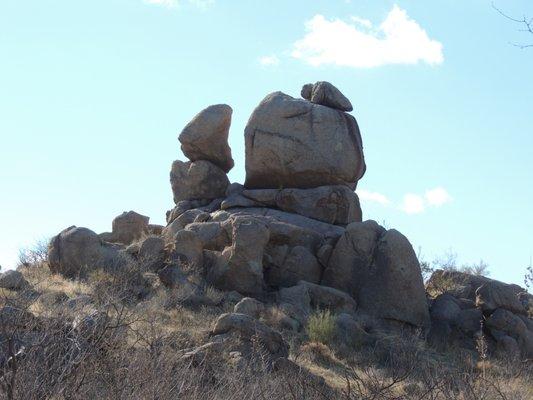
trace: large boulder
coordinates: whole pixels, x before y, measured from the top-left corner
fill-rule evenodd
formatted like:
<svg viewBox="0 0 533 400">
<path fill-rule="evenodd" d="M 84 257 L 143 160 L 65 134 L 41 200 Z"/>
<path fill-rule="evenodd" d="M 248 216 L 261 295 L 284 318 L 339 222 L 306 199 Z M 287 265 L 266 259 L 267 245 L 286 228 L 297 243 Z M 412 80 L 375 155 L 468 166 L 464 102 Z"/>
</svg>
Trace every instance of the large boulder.
<svg viewBox="0 0 533 400">
<path fill-rule="evenodd" d="M 258 219 L 251 217 L 244 216 L 242 217 L 235 217 L 232 221 L 232 229 L 231 246 L 226 247 L 222 252 L 216 261 L 207 272 L 209 280 L 218 288 L 222 290 L 234 290 L 244 295 L 260 295 L 264 289 L 263 274 L 263 261 L 264 249 L 269 240 L 270 234 L 268 227 Z"/>
<path fill-rule="evenodd" d="M 300 99 L 295 99 L 281 92 L 276 92 L 267 96 L 254 111 L 249 120 L 245 130 L 246 164 L 246 176 L 245 187 L 250 188 L 310 188 L 327 185 L 348 185 L 355 188 L 357 182 L 363 175 L 366 169 L 362 147 L 362 140 L 356 120 L 351 115 Z"/>
<path fill-rule="evenodd" d="M 185 162 L 177 160 L 173 162 L 170 176 L 170 180 L 174 197 L 174 201 L 177 205 L 181 200 L 196 200 L 200 199 L 209 200 L 224 197 L 229 181 L 224 171 L 211 162 L 203 160 L 192 162 Z"/>
<path fill-rule="evenodd" d="M 526 309 L 518 297 L 521 288 L 517 287 L 517 285 L 510 285 L 497 281 L 492 281 L 484 284 L 476 290 L 476 305 L 481 308 L 485 312 L 492 312 L 498 308 L 505 309 L 518 314 L 526 314 Z"/>
<path fill-rule="evenodd" d="M 313 103 L 322 105 L 343 111 L 352 111 L 353 107 L 351 103 L 335 86 L 328 82 L 320 81 L 313 84 L 308 84 L 304 85 L 301 91 L 301 96 L 305 99 L 310 101 Z"/>
<path fill-rule="evenodd" d="M 83 276 L 88 272 L 95 269 L 100 268 L 114 269 L 122 266 L 128 262 L 128 258 L 125 252 L 121 251 L 120 247 L 103 242 L 96 233 L 86 228 L 73 226 L 64 230 L 52 239 L 48 248 L 48 263 L 50 270 L 54 273 L 58 273 L 69 278 L 74 278 Z"/>
<path fill-rule="evenodd" d="M 229 130 L 231 123 L 232 110 L 230 106 L 225 104 L 219 104 L 210 106 L 203 110 L 192 119 L 185 127 L 179 136 L 182 151 L 187 158 L 192 161 L 205 160 L 209 161 L 216 165 L 227 173 L 234 165 L 228 141 Z"/>
<path fill-rule="evenodd" d="M 419 327 L 427 328 L 429 324 L 429 312 L 420 267 L 415 252 L 406 237 L 396 230 L 386 231 L 376 223 L 372 221 L 350 224 L 334 249 L 323 277 L 322 284 L 329 285 L 351 294 L 357 301 L 362 311 L 378 318 L 406 323 Z"/>
<path fill-rule="evenodd" d="M 406 237 L 396 230 L 392 229 L 385 233 L 378 242 L 373 264 L 359 292 L 357 299 L 360 305 L 361 309 L 376 317 L 408 323 L 418 327 L 429 328 L 429 313 L 422 276 L 419 263 L 411 244 Z"/>
<path fill-rule="evenodd" d="M 324 186 L 308 189 L 261 189 L 243 190 L 242 196 L 254 201 L 256 205 L 261 205 L 269 207 L 275 207 L 284 211 L 298 214 L 331 224 L 345 225 L 354 222 L 362 220 L 362 213 L 357 194 L 352 190 L 346 186 L 340 185 L 334 186 Z M 243 206 L 249 206 L 247 203 Z"/>
</svg>

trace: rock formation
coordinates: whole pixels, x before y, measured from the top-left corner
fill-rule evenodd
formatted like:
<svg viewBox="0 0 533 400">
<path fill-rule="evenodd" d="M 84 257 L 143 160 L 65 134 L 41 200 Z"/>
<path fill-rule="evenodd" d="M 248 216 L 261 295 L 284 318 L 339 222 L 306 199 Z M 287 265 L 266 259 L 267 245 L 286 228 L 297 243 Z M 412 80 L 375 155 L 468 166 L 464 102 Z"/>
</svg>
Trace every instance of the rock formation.
<svg viewBox="0 0 533 400">
<path fill-rule="evenodd" d="M 366 169 L 360 132 L 355 118 L 346 112 L 353 108 L 349 100 L 329 82 L 317 82 L 302 89 L 302 100 L 278 92 L 268 95 L 252 113 L 245 130 L 246 160 L 246 183 L 229 183 L 226 173 L 234 166 L 228 141 L 232 110 L 226 105 L 211 106 L 199 113 L 183 130 L 179 137 L 183 152 L 190 161 L 173 161 L 170 177 L 175 206 L 167 212 L 167 225 L 163 227 L 150 226 L 148 218 L 131 211 L 118 216 L 113 222 L 113 232 L 99 235 L 85 228 L 70 227 L 55 237 L 49 246 L 49 265 L 52 271 L 71 277 L 83 276 L 91 268 L 119 268 L 125 263 L 135 262 L 139 269 L 150 272 L 167 288 L 182 288 L 194 296 L 211 286 L 237 297 L 248 296 L 236 305 L 233 313 L 222 315 L 215 325 L 210 342 L 185 354 L 183 358 L 193 360 L 210 352 L 217 352 L 236 337 L 248 345 L 257 337 L 265 348 L 272 362 L 287 355 L 287 345 L 278 333 L 258 320 L 269 306 L 276 306 L 280 329 L 302 330 L 310 314 L 319 309 L 328 309 L 336 315 L 339 335 L 357 343 L 372 343 L 371 331 L 379 329 L 429 333 L 429 341 L 437 346 L 455 341 L 464 347 L 472 346 L 481 329 L 489 333 L 495 349 L 509 349 L 530 357 L 533 351 L 533 322 L 528 318 L 521 288 L 484 278 L 449 272 L 436 272 L 425 289 L 418 260 L 408 239 L 395 229 L 387 230 L 374 221 L 363 221 L 359 200 L 354 190 Z M 441 290 L 442 281 L 455 283 Z M 438 293 L 427 301 L 426 291 Z"/>
</svg>

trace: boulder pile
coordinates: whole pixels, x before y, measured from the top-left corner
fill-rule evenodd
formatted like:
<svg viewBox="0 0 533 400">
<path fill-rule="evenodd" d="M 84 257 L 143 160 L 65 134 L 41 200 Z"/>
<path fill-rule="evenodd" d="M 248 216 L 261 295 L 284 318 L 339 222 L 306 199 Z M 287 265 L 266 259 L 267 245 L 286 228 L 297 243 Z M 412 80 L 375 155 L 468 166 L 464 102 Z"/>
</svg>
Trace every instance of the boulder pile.
<svg viewBox="0 0 533 400">
<path fill-rule="evenodd" d="M 365 337 L 373 330 L 399 329 L 430 334 L 433 341 L 455 335 L 474 340 L 483 320 L 484 326 L 500 346 L 531 355 L 532 322 L 525 315 L 523 305 L 517 298 L 518 288 L 504 288 L 494 281 L 468 281 L 456 292 L 441 293 L 434 301 L 427 298 L 419 263 L 410 241 L 396 229 L 387 230 L 374 221 L 364 221 L 355 188 L 366 170 L 361 136 L 356 119 L 350 114 L 352 103 L 328 81 L 303 86 L 300 100 L 278 91 L 266 96 L 253 112 L 245 128 L 246 178 L 244 184 L 230 183 L 227 174 L 234 165 L 228 141 L 232 110 L 227 104 L 210 106 L 195 116 L 179 135 L 182 150 L 189 161 L 173 161 L 170 180 L 175 205 L 166 213 L 166 227 L 149 225 L 149 218 L 131 211 L 118 216 L 113 222 L 112 232 L 99 235 L 85 228 L 70 227 L 52 239 L 49 250 L 50 269 L 70 277 L 80 276 L 87 269 L 136 261 L 141 269 L 155 273 L 166 288 L 185 286 L 196 293 L 209 286 L 243 298 L 232 313 L 221 316 L 213 331 L 213 340 L 202 349 L 192 349 L 183 357 L 193 357 L 214 349 L 234 335 L 249 345 L 251 336 L 258 335 L 273 360 L 287 355 L 287 345 L 277 333 L 257 320 L 271 304 L 276 306 L 280 329 L 302 330 L 310 314 L 319 309 L 328 309 L 338 316 L 337 324 L 347 337 Z"/>
</svg>

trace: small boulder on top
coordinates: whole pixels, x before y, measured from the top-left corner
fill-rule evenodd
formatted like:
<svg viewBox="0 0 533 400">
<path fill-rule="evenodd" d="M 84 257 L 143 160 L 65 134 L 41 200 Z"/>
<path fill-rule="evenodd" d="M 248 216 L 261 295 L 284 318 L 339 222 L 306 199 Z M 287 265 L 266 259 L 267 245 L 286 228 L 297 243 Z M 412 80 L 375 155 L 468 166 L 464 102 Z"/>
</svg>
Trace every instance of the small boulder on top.
<svg viewBox="0 0 533 400">
<path fill-rule="evenodd" d="M 304 85 L 301 91 L 301 96 L 305 99 L 310 101 L 313 103 L 322 105 L 342 111 L 352 111 L 353 107 L 351 103 L 335 86 L 328 82 L 320 81 L 313 84 L 308 84 Z"/>
<path fill-rule="evenodd" d="M 211 162 L 226 172 L 232 169 L 234 165 L 228 141 L 229 130 L 231 123 L 232 109 L 229 105 L 223 104 L 219 104 L 210 106 L 198 113 L 185 127 L 179 136 L 183 153 L 190 161 L 206 160 Z"/>
</svg>

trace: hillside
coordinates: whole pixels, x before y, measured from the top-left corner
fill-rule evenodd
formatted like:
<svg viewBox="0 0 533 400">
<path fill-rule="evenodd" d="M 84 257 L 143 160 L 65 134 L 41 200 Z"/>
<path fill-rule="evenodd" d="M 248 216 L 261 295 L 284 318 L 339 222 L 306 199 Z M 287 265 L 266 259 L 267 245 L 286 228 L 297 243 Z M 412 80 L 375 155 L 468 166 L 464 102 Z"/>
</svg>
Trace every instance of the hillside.
<svg viewBox="0 0 533 400">
<path fill-rule="evenodd" d="M 180 133 L 181 149 L 189 161 L 173 161 L 169 178 L 175 205 L 167 213 L 167 226 L 151 225 L 148 217 L 130 210 L 113 219 L 111 232 L 97 233 L 86 227 L 70 226 L 52 238 L 46 248 L 34 249 L 16 270 L 0 276 L 1 398 L 14 399 L 435 399 L 533 399 L 533 297 L 522 287 L 455 270 L 438 270 L 424 283 L 420 264 L 408 238 L 395 229 L 388 229 L 371 220 L 365 221 L 355 189 L 366 170 L 362 137 L 349 100 L 332 83 L 319 82 L 303 86 L 300 100 L 277 91 L 265 97 L 252 114 L 245 131 L 246 179 L 243 185 L 229 182 L 226 174 L 235 165 L 227 139 L 233 110 L 227 105 L 214 105 L 200 112 Z"/>
</svg>

